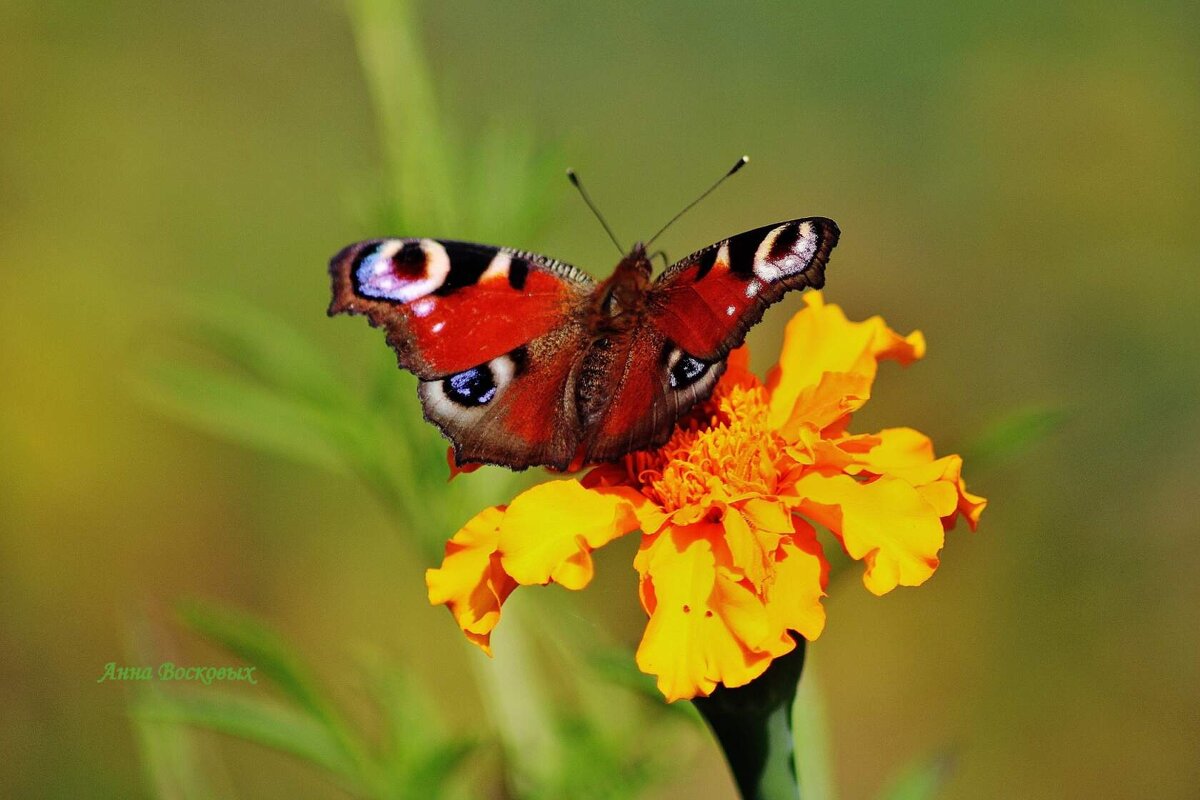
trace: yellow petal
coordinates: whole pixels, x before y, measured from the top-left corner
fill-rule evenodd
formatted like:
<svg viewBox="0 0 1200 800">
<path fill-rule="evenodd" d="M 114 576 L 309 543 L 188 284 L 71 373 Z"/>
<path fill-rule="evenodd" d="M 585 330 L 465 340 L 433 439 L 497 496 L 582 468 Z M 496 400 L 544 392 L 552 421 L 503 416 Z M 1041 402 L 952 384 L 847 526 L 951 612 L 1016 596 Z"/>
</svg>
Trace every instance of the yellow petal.
<svg viewBox="0 0 1200 800">
<path fill-rule="evenodd" d="M 490 634 L 499 621 L 501 605 L 518 584 L 503 571 L 496 549 L 499 539 L 499 526 L 505 512 L 499 508 L 488 508 L 478 514 L 453 536 L 446 546 L 444 559 L 441 568 L 427 570 L 426 578 L 429 600 L 434 605 L 445 604 L 467 637 L 491 656 Z"/>
<path fill-rule="evenodd" d="M 900 585 L 917 586 L 929 578 L 938 565 L 937 554 L 943 545 L 944 532 L 940 516 L 910 483 L 896 478 L 883 477 L 868 483 L 861 483 L 846 475 L 825 475 L 810 473 L 799 479 L 795 486 L 802 514 L 837 533 L 850 557 L 866 562 L 864 585 L 879 596 Z"/>
<path fill-rule="evenodd" d="M 768 377 L 767 385 L 771 393 L 771 425 L 779 428 L 792 414 L 793 408 L 804 390 L 818 386 L 824 373 L 844 373 L 861 375 L 865 378 L 867 393 L 875 376 L 878 360 L 893 359 L 905 364 L 924 356 L 925 343 L 921 332 L 915 332 L 906 337 L 892 331 L 878 315 L 863 322 L 849 322 L 839 305 L 825 304 L 819 291 L 804 294 L 807 307 L 796 314 L 788 323 L 778 365 Z"/>
<path fill-rule="evenodd" d="M 717 542 L 718 562 L 728 568 L 740 578 L 746 578 L 756 589 L 761 587 L 767 575 L 768 565 L 768 552 L 756 532 L 737 509 L 731 507 L 727 509 L 722 522 L 724 535 Z M 770 550 L 774 549 L 774 542 L 770 542 Z"/>
<path fill-rule="evenodd" d="M 959 512 L 965 517 L 972 530 L 976 529 L 981 514 L 987 503 L 986 499 L 969 493 L 961 477 L 962 461 L 961 456 L 951 455 L 936 460 L 932 442 L 927 436 L 911 428 L 884 429 L 877 435 L 879 443 L 856 460 L 862 465 L 847 469 L 852 475 L 866 471 L 878 475 L 887 474 L 904 479 L 916 487 L 944 520 L 946 527 L 952 527 Z"/>
<path fill-rule="evenodd" d="M 586 489 L 576 480 L 556 480 L 532 487 L 513 500 L 500 523 L 499 550 L 504 571 L 521 584 L 543 584 L 553 581 L 571 589 L 580 589 L 589 583 L 594 573 L 590 552 L 616 538 L 638 528 L 639 523 L 631 503 L 622 493 Z"/>
<path fill-rule="evenodd" d="M 802 426 L 821 431 L 843 420 L 850 414 L 862 407 L 869 398 L 873 374 L 869 376 L 859 373 L 826 372 L 819 379 L 817 385 L 804 388 L 796 399 L 787 418 L 777 424 L 778 429 L 787 441 L 794 439 L 798 428 Z"/>
<path fill-rule="evenodd" d="M 692 538 L 680 547 L 670 529 L 657 537 L 644 561 L 647 572 L 642 581 L 651 584 L 642 597 L 650 602 L 650 618 L 636 657 L 641 671 L 657 676 L 658 687 L 669 702 L 709 694 L 719 682 L 729 686 L 743 685 L 764 672 L 772 657 L 769 652 L 751 653 L 743 646 L 741 638 L 762 639 L 769 631 L 769 621 L 760 600 L 747 588 L 718 575 L 711 545 L 707 538 Z"/>
<path fill-rule="evenodd" d="M 777 630 L 794 630 L 810 641 L 817 639 L 824 629 L 826 617 L 821 601 L 828 578 L 828 566 L 813 528 L 801 519 L 795 519 L 795 535 L 782 539 L 774 557 L 774 578 L 768 589 L 766 607 L 773 628 Z"/>
</svg>

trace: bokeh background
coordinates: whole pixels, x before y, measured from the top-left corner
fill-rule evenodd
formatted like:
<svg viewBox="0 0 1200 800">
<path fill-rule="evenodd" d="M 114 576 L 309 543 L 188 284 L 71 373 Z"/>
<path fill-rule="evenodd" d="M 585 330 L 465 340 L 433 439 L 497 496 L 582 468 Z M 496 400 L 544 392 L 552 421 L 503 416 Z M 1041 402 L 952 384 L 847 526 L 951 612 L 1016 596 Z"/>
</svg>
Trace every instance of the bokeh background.
<svg viewBox="0 0 1200 800">
<path fill-rule="evenodd" d="M 0 28 L 0 797 L 348 797 L 320 768 L 255 742 L 139 714 L 161 688 L 96 681 L 106 664 L 239 663 L 180 605 L 198 599 L 273 629 L 356 730 L 372 741 L 387 725 L 363 682 L 364 658 L 404 684 L 399 739 L 425 739 L 435 717 L 444 735 L 478 740 L 450 781 L 466 796 L 733 797 L 716 748 L 696 719 L 640 698 L 621 668 L 642 628 L 628 546 L 601 554 L 599 581 L 578 597 L 557 589 L 522 591 L 511 625 L 540 640 L 501 639 L 493 663 L 466 647 L 446 611 L 426 605 L 422 575 L 442 539 L 483 504 L 512 495 L 513 479 L 486 469 L 443 491 L 443 446 L 412 420 L 412 383 L 362 320 L 326 319 L 326 258 L 345 243 L 385 233 L 479 239 L 546 252 L 604 276 L 617 256 L 560 171 L 574 166 L 623 238 L 648 235 L 745 151 L 752 164 L 662 239 L 673 257 L 768 221 L 821 213 L 842 225 L 827 295 L 858 318 L 881 312 L 896 329 L 926 332 L 930 356 L 909 370 L 886 366 L 857 430 L 905 423 L 931 434 L 942 452 L 964 452 L 969 486 L 992 500 L 979 533 L 951 533 L 940 570 L 927 585 L 874 598 L 850 568 L 830 588 L 828 631 L 809 650 L 810 735 L 826 797 L 875 798 L 922 764 L 933 764 L 937 798 L 1200 796 L 1200 558 L 1196 466 L 1200 459 L 1200 225 L 1200 16 L 1194 3 L 756 3 L 418 4 L 411 17 L 369 2 L 152 3 L 3 0 Z M 273 386 L 371 419 L 353 435 L 384 444 L 381 472 L 365 479 L 252 387 Z M 755 365 L 768 366 L 798 296 L 774 308 L 749 337 Z M 604 789 L 587 766 L 638 763 L 645 773 Z M 241 698 L 291 700 L 275 686 L 229 688 Z M 605 670 L 575 655 L 600 641 L 611 651 Z M 426 54 L 412 61 L 392 34 L 403 28 Z M 562 774 L 537 776 L 557 751 Z"/>
</svg>

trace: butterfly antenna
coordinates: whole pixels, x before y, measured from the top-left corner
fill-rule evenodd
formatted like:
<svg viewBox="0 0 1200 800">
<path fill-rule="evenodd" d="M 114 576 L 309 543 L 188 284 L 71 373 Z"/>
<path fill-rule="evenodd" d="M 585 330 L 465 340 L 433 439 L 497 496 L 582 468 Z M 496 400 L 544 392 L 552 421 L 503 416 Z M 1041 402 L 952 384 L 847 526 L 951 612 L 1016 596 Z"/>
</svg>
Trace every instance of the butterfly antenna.
<svg viewBox="0 0 1200 800">
<path fill-rule="evenodd" d="M 733 166 L 733 167 L 697 198 L 689 204 L 672 218 L 656 233 L 645 243 L 647 247 L 651 244 L 676 221 L 692 208 L 714 191 L 727 179 L 737 172 L 748 163 L 750 157 L 743 155 Z"/>
<path fill-rule="evenodd" d="M 586 191 L 583 187 L 577 175 L 573 169 L 567 169 L 567 176 L 570 181 L 577 189 L 581 195 L 584 201 L 599 221 L 618 250 L 624 255 L 626 251 L 620 244 L 613 231 L 595 205 Z"/>
</svg>

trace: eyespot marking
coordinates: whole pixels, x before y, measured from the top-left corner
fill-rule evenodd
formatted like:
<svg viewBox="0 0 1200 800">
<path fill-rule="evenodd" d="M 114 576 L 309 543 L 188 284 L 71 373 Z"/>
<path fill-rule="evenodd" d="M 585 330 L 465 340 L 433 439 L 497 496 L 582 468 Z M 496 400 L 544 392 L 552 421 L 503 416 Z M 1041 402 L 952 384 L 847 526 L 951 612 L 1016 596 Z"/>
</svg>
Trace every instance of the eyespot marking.
<svg viewBox="0 0 1200 800">
<path fill-rule="evenodd" d="M 444 247 L 433 239 L 415 240 L 387 240 L 365 251 L 359 257 L 353 271 L 355 288 L 360 295 L 370 298 L 408 303 L 433 293 L 441 288 L 450 272 L 450 259 Z"/>
<path fill-rule="evenodd" d="M 712 365 L 690 356 L 677 347 L 672 347 L 669 352 L 667 360 L 668 383 L 672 389 L 680 390 L 691 386 L 700 381 L 708 371 Z"/>
<path fill-rule="evenodd" d="M 464 414 L 478 414 L 502 392 L 516 374 L 526 368 L 528 361 L 528 354 L 525 347 L 519 347 L 510 353 L 495 358 L 488 362 L 437 380 L 425 381 L 420 384 L 418 392 L 431 417 L 442 419 L 454 418 Z"/>
<path fill-rule="evenodd" d="M 800 273 L 807 268 L 815 255 L 819 238 L 811 222 L 805 221 L 797 225 L 786 223 L 771 230 L 763 239 L 756 251 L 754 257 L 753 273 L 761 280 L 768 283 Z"/>
<path fill-rule="evenodd" d="M 450 376 L 443 381 L 443 391 L 450 400 L 460 405 L 468 407 L 485 405 L 492 400 L 496 393 L 496 388 L 491 371 L 486 364 Z"/>
</svg>

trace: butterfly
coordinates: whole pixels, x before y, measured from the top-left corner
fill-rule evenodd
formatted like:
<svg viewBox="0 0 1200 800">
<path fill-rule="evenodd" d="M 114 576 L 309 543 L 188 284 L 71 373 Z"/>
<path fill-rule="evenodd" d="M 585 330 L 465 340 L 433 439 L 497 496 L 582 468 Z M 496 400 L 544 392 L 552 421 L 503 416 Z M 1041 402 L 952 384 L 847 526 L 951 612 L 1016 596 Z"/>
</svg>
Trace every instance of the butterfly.
<svg viewBox="0 0 1200 800">
<path fill-rule="evenodd" d="M 836 223 L 820 216 L 771 224 L 721 240 L 671 265 L 656 280 L 645 243 L 635 243 L 607 279 L 598 282 L 574 266 L 531 252 L 474 243 L 423 238 L 383 238 L 345 246 L 330 262 L 333 295 L 328 314 L 365 314 L 372 326 L 382 328 L 401 368 L 415 373 L 424 414 L 451 441 L 457 464 L 491 463 L 519 470 L 538 464 L 558 469 L 614 460 L 628 453 L 664 444 L 680 416 L 711 393 L 730 353 L 769 307 L 790 290 L 823 287 L 825 266 L 840 234 Z"/>
</svg>

